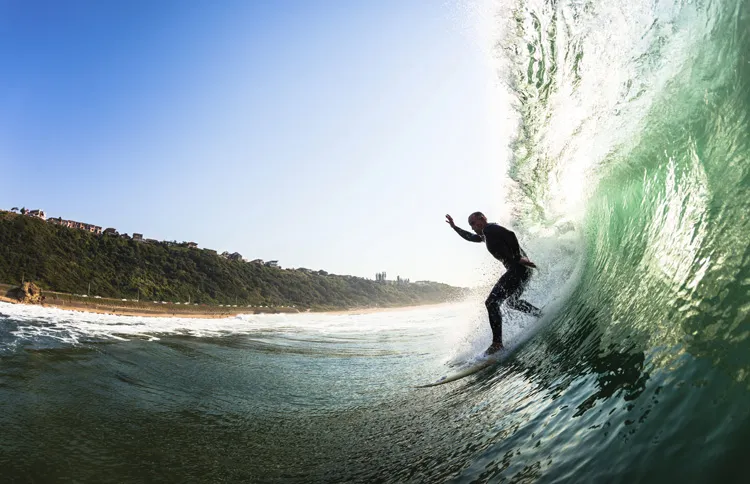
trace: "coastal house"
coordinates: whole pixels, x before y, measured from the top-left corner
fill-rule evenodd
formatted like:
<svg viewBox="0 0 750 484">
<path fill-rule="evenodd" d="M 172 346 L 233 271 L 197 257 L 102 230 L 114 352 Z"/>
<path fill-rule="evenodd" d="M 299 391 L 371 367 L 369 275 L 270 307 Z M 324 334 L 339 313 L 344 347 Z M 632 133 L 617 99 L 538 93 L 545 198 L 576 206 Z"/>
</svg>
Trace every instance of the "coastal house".
<svg viewBox="0 0 750 484">
<path fill-rule="evenodd" d="M 158 243 L 158 240 L 154 239 L 145 239 L 144 242 L 147 243 L 154 244 Z"/>
<path fill-rule="evenodd" d="M 68 221 L 62 221 L 61 225 L 71 228 L 82 230 L 92 233 L 96 235 L 102 235 L 102 228 L 91 224 L 89 224 L 70 220 Z"/>
<path fill-rule="evenodd" d="M 142 240 L 143 242 L 143 235 L 138 233 L 133 233 L 132 240 L 141 242 Z"/>
<path fill-rule="evenodd" d="M 198 244 L 194 242 L 187 242 L 186 244 L 188 248 L 197 248 L 198 246 Z"/>
<path fill-rule="evenodd" d="M 278 268 L 279 266 L 277 259 L 272 261 L 269 261 L 265 263 L 265 266 L 270 267 Z"/>
<path fill-rule="evenodd" d="M 32 217 L 39 218 L 42 220 L 46 220 L 46 216 L 44 210 L 40 210 L 36 209 L 38 210 L 32 210 L 28 212 L 27 211 L 27 215 Z"/>
<path fill-rule="evenodd" d="M 50 218 L 46 220 L 48 224 L 49 223 L 55 225 L 67 226 L 68 221 L 66 220 L 61 219 L 61 217 L 57 217 L 59 218 Z"/>
<path fill-rule="evenodd" d="M 106 228 L 103 233 L 105 235 L 111 235 L 118 236 L 119 234 L 115 228 Z"/>
<path fill-rule="evenodd" d="M 242 259 L 242 257 L 240 253 L 236 252 L 235 253 L 229 254 L 228 259 L 230 260 L 237 261 L 241 261 Z"/>
<path fill-rule="evenodd" d="M 249 262 L 260 265 L 264 265 L 264 260 L 260 259 L 256 259 Z"/>
</svg>

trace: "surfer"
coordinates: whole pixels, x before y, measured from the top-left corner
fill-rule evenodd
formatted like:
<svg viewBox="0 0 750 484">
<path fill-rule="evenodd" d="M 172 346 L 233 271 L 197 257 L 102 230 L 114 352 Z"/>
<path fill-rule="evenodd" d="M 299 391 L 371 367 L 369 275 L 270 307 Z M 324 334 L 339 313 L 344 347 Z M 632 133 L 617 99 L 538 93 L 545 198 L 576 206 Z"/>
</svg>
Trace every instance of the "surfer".
<svg viewBox="0 0 750 484">
<path fill-rule="evenodd" d="M 495 223 L 488 223 L 486 216 L 480 212 L 474 212 L 468 217 L 468 222 L 475 234 L 457 227 L 451 216 L 446 214 L 446 221 L 460 236 L 469 241 L 476 242 L 485 242 L 489 252 L 504 265 L 506 271 L 500 278 L 493 288 L 485 302 L 493 335 L 492 345 L 487 349 L 487 354 L 493 353 L 503 348 L 502 339 L 502 319 L 500 308 L 503 302 L 507 302 L 508 307 L 536 316 L 541 316 L 541 310 L 524 300 L 520 299 L 520 295 L 526 287 L 532 275 L 531 268 L 536 268 L 535 264 L 528 259 L 520 247 L 515 233 Z"/>
</svg>

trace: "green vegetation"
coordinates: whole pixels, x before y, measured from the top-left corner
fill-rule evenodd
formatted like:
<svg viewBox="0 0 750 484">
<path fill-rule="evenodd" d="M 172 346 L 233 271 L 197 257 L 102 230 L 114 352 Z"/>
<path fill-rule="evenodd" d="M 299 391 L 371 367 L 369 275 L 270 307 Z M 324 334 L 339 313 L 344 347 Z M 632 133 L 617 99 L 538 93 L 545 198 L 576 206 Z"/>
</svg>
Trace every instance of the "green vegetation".
<svg viewBox="0 0 750 484">
<path fill-rule="evenodd" d="M 144 243 L 113 236 L 97 236 L 84 231 L 50 224 L 35 218 L 0 211 L 0 282 L 19 284 L 22 280 L 35 281 L 42 289 L 85 295 L 90 285 L 91 294 L 103 297 L 166 301 L 190 301 L 201 304 L 288 305 L 317 309 L 326 309 L 375 306 L 384 307 L 443 302 L 455 299 L 461 295 L 461 289 L 434 282 L 397 284 L 381 283 L 357 277 L 334 275 L 321 271 L 288 270 L 239 261 L 232 261 L 205 250 L 169 245 L 165 243 Z"/>
</svg>

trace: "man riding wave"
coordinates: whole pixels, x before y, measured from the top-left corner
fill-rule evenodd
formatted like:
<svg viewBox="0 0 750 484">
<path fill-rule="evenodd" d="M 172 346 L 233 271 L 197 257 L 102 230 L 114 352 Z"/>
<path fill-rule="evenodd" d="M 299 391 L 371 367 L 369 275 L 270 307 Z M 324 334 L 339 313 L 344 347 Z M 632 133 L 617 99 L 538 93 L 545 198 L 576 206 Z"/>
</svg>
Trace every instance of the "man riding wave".
<svg viewBox="0 0 750 484">
<path fill-rule="evenodd" d="M 528 259 L 519 244 L 515 233 L 495 223 L 488 223 L 486 216 L 480 212 L 474 212 L 468 217 L 468 222 L 475 234 L 457 227 L 451 216 L 446 214 L 446 222 L 463 238 L 472 242 L 485 242 L 489 252 L 504 265 L 506 271 L 500 278 L 493 288 L 485 302 L 493 335 L 493 341 L 486 353 L 491 354 L 503 348 L 502 337 L 502 316 L 500 310 L 501 305 L 506 301 L 508 307 L 539 317 L 542 313 L 540 309 L 520 298 L 532 275 L 532 268 L 536 268 L 535 264 Z"/>
</svg>

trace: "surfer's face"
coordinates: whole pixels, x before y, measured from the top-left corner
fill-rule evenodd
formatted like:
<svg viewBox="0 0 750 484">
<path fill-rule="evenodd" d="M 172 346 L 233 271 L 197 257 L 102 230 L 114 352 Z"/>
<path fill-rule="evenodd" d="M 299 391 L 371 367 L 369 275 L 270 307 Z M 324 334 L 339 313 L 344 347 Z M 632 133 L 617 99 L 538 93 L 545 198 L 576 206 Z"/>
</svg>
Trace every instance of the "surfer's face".
<svg viewBox="0 0 750 484">
<path fill-rule="evenodd" d="M 468 221 L 472 229 L 479 235 L 483 235 L 483 230 L 487 223 L 486 217 L 482 216 L 475 216 L 471 215 Z"/>
</svg>

